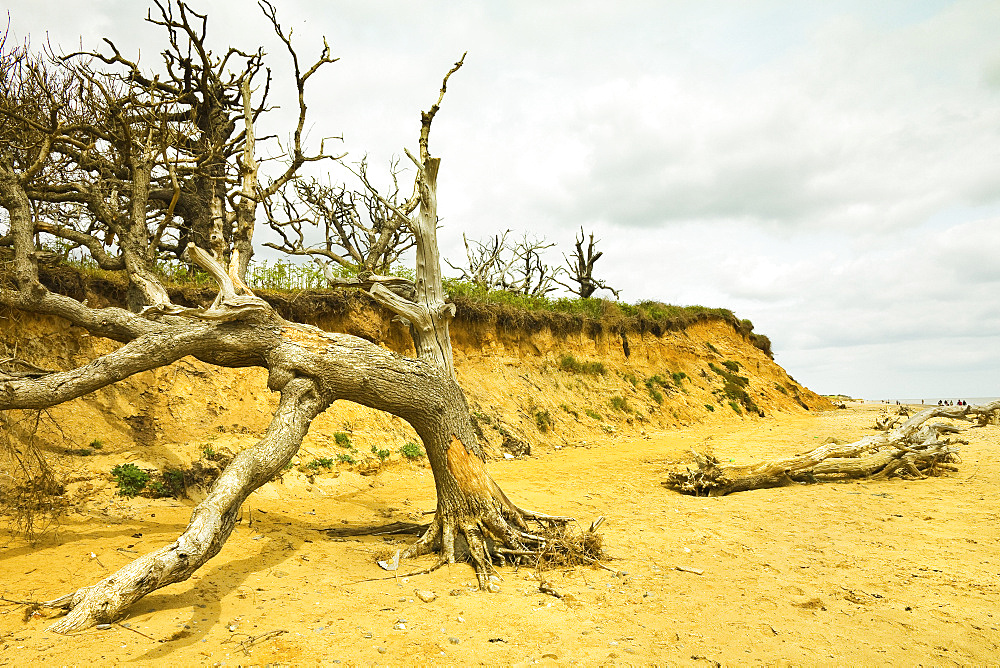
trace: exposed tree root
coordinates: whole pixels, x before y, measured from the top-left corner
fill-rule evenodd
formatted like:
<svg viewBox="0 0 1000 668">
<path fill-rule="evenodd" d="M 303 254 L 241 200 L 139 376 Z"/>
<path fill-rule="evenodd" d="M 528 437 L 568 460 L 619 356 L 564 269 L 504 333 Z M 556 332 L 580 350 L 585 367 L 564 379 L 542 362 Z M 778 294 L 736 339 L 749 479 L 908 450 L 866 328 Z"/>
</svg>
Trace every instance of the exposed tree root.
<svg viewBox="0 0 1000 668">
<path fill-rule="evenodd" d="M 965 441 L 942 438 L 947 434 L 954 434 L 960 431 L 956 426 L 942 423 L 923 424 L 934 417 L 968 420 L 977 418 L 980 426 L 1000 412 L 1000 401 L 982 406 L 932 407 L 920 412 L 899 426 L 884 434 L 869 436 L 850 444 L 825 444 L 803 455 L 746 466 L 726 466 L 710 455 L 695 454 L 698 468 L 671 473 L 663 485 L 683 493 L 699 496 L 719 496 L 741 491 L 831 480 L 867 478 L 883 479 L 893 476 L 909 476 L 919 478 L 937 474 L 943 470 L 956 470 L 953 464 L 958 461 L 958 449 L 954 445 Z"/>
<path fill-rule="evenodd" d="M 534 565 L 545 563 L 564 565 L 590 563 L 601 557 L 601 539 L 595 527 L 575 535 L 568 527 L 573 518 L 552 516 L 521 510 L 502 497 L 490 508 L 474 516 L 439 511 L 425 533 L 401 555 L 406 559 L 438 551 L 442 557 L 432 570 L 445 564 L 468 560 L 474 567 L 480 588 L 490 591 L 499 590 L 492 578 L 496 573 L 496 566 L 527 563 Z"/>
<path fill-rule="evenodd" d="M 438 495 L 438 505 L 433 521 L 420 538 L 403 553 L 403 557 L 410 558 L 434 552 L 440 553 L 443 564 L 467 560 L 473 565 L 481 588 L 496 592 L 498 585 L 491 579 L 496 573 L 496 566 L 527 561 L 526 557 L 555 549 L 552 531 L 562 531 L 573 518 L 548 515 L 518 508 L 504 493 L 488 474 L 471 430 L 464 442 L 453 434 L 444 451 L 428 447 L 429 460 L 434 471 Z"/>
</svg>

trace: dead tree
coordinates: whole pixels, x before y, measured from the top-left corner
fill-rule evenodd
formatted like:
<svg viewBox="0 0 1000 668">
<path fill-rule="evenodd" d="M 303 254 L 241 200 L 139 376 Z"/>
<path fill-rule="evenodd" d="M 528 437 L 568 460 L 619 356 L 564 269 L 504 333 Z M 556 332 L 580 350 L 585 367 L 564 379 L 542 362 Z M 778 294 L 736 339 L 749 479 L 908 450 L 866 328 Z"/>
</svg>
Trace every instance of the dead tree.
<svg viewBox="0 0 1000 668">
<path fill-rule="evenodd" d="M 322 184 L 317 179 L 299 180 L 290 183 L 291 193 L 282 190 L 278 211 L 265 201 L 265 210 L 269 226 L 280 237 L 280 243 L 268 242 L 264 245 L 290 255 L 310 257 L 320 267 L 330 285 L 336 287 L 357 287 L 367 290 L 376 282 L 408 299 L 415 296 L 415 287 L 411 280 L 389 275 L 405 253 L 417 244 L 407 219 L 418 201 L 399 202 L 398 166 L 394 163 L 391 168 L 393 187 L 390 192 L 383 194 L 349 191 L 345 185 L 337 187 Z M 366 161 L 358 164 L 358 173 L 364 183 L 369 185 Z"/>
<path fill-rule="evenodd" d="M 609 286 L 603 281 L 593 278 L 594 265 L 604 252 L 595 252 L 595 240 L 592 232 L 589 236 L 589 242 L 585 252 L 582 244 L 587 240 L 581 227 L 580 237 L 575 240 L 575 251 L 568 257 L 564 256 L 566 263 L 566 273 L 568 277 L 575 285 L 559 282 L 559 284 L 581 298 L 590 298 L 597 289 L 605 289 L 613 293 L 615 298 L 619 298 L 619 291 Z"/>
<path fill-rule="evenodd" d="M 210 274 L 219 286 L 218 295 L 210 305 L 194 308 L 174 304 L 154 271 L 137 278 L 128 261 L 120 268 L 145 291 L 142 309 L 96 308 L 45 287 L 38 268 L 46 221 L 39 218 L 38 191 L 43 186 L 57 188 L 60 179 L 88 170 L 93 149 L 105 144 L 80 138 L 58 95 L 73 93 L 73 86 L 37 97 L 38 69 L 24 68 L 25 51 L 0 51 L 0 206 L 7 212 L 0 238 L 13 252 L 0 277 L 0 306 L 61 318 L 90 333 L 123 345 L 79 368 L 28 375 L 0 373 L 0 410 L 41 409 L 76 398 L 143 371 L 168 365 L 189 355 L 219 367 L 262 367 L 268 371 L 268 387 L 282 396 L 265 437 L 233 458 L 195 511 L 179 539 L 138 559 L 95 584 L 81 587 L 46 604 L 67 612 L 51 629 L 68 632 L 119 619 L 138 599 L 167 584 L 183 581 L 220 550 L 236 524 L 239 508 L 250 493 L 279 473 L 295 454 L 314 417 L 341 398 L 397 415 L 410 423 L 421 438 L 433 472 L 438 498 L 437 512 L 428 532 L 411 548 L 410 555 L 439 550 L 442 564 L 469 557 L 482 587 L 488 588 L 495 563 L 547 546 L 547 539 L 528 522 L 546 526 L 567 521 L 523 510 L 512 503 L 488 475 L 464 395 L 453 377 L 447 324 L 452 307 L 444 302 L 436 238 L 436 184 L 439 162 L 428 150 L 429 128 L 442 98 L 422 115 L 419 158 L 406 153 L 417 166 L 417 214 L 411 221 L 418 249 L 415 300 L 406 300 L 375 283 L 371 294 L 407 317 L 421 337 L 418 359 L 405 358 L 354 336 L 328 333 L 311 326 L 286 321 L 244 285 L 216 235 L 200 246 L 192 229 L 210 229 L 218 208 L 205 207 L 180 230 L 188 260 Z M 101 199 L 111 220 L 132 216 L 140 243 L 153 244 L 150 230 L 171 224 L 143 179 L 149 171 L 133 167 L 113 173 L 129 186 Z M 147 137 L 165 138 L 170 154 L 175 140 L 187 145 L 187 133 L 156 132 L 170 116 L 152 115 L 161 125 L 144 127 L 132 116 L 125 117 L 130 138 L 150 155 Z M 98 254 L 115 247 L 110 230 L 80 245 Z M 173 42 L 185 23 L 168 17 L 160 21 Z M 230 156 L 252 171 L 252 151 L 238 151 Z M 140 73 L 142 90 L 158 92 L 157 78 Z M 300 85 L 321 64 L 330 60 L 325 49 L 315 67 L 295 77 Z M 263 10 L 291 50 L 266 2 Z M 238 182 L 216 179 L 213 171 L 207 178 L 217 187 Z M 290 165 L 306 160 L 296 145 Z M 194 40 L 204 48 L 204 31 L 194 31 Z M 113 65 L 125 61 L 117 52 L 108 61 Z M 182 193 L 170 199 L 174 207 L 185 197 Z M 182 84 L 188 66 L 179 63 Z M 241 195 L 225 192 L 226 202 Z M 200 128 L 185 126 L 197 138 Z M 94 84 L 103 80 L 95 69 Z"/>
<path fill-rule="evenodd" d="M 925 477 L 946 470 L 953 470 L 958 451 L 955 443 L 944 436 L 960 432 L 956 426 L 944 423 L 926 423 L 930 419 L 937 417 L 961 420 L 978 419 L 980 425 L 1000 412 L 1000 400 L 983 406 L 933 407 L 923 410 L 890 431 L 866 437 L 850 444 L 828 443 L 802 455 L 745 466 L 722 465 L 713 456 L 696 454 L 697 468 L 671 473 L 663 485 L 683 493 L 699 496 L 720 496 L 741 491 L 785 486 L 791 484 L 862 478 L 884 479 L 893 476 Z"/>
<path fill-rule="evenodd" d="M 565 270 L 542 262 L 542 252 L 556 245 L 541 239 L 531 238 L 526 234 L 518 241 L 507 239 L 511 231 L 507 230 L 485 241 L 469 240 L 463 233 L 463 239 L 466 251 L 466 262 L 464 266 L 458 266 L 446 260 L 447 264 L 454 270 L 461 272 L 459 278 L 485 291 L 499 290 L 532 296 L 544 296 L 556 290 L 557 278 Z"/>
</svg>

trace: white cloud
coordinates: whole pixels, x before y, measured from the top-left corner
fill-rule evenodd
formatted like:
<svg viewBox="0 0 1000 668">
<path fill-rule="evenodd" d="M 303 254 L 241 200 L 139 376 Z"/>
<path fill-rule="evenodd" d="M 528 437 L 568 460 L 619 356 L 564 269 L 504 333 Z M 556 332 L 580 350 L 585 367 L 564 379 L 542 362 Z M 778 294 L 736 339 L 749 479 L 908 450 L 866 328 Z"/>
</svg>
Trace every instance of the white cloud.
<svg viewBox="0 0 1000 668">
<path fill-rule="evenodd" d="M 416 141 L 420 111 L 434 101 L 443 73 L 468 48 L 466 66 L 453 79 L 432 134 L 431 151 L 443 158 L 440 188 L 443 254 L 459 258 L 462 232 L 476 238 L 507 227 L 545 235 L 568 250 L 580 225 L 596 231 L 605 254 L 597 270 L 629 300 L 648 299 L 729 307 L 773 339 L 778 358 L 801 381 L 822 390 L 889 395 L 894 387 L 990 395 L 996 392 L 1000 226 L 1000 50 L 1000 5 L 990 0 L 791 3 L 777 1 L 468 2 L 345 2 L 321 5 L 301 0 L 281 4 L 280 19 L 295 30 L 304 60 L 311 57 L 322 33 L 342 60 L 328 68 L 310 90 L 311 139 L 344 133 L 344 148 L 378 166 Z M 10 7 L 15 32 L 51 30 L 55 39 L 72 45 L 81 30 L 90 44 L 110 33 L 127 49 L 142 46 L 145 61 L 155 33 L 140 24 L 143 10 L 126 2 L 64 3 L 18 0 Z M 242 3 L 204 2 L 219 42 L 261 44 L 278 58 L 276 99 L 291 108 L 281 51 L 263 22 Z"/>
</svg>

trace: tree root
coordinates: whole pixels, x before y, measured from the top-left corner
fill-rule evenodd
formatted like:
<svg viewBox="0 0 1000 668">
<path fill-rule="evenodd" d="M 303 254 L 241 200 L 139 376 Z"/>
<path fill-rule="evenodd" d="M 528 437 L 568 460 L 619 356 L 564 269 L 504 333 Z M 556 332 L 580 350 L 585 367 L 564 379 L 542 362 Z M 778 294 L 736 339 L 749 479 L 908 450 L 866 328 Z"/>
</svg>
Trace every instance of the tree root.
<svg viewBox="0 0 1000 668">
<path fill-rule="evenodd" d="M 403 558 L 412 558 L 434 552 L 441 553 L 440 561 L 429 570 L 434 570 L 442 565 L 464 561 L 470 561 L 475 570 L 479 587 L 488 591 L 498 591 L 496 567 L 511 564 L 530 564 L 534 566 L 586 564 L 595 563 L 602 555 L 602 539 L 596 531 L 601 519 L 594 523 L 588 530 L 574 533 L 568 527 L 573 518 L 554 516 L 524 510 L 497 502 L 497 508 L 504 508 L 505 512 L 492 511 L 481 513 L 477 518 L 439 511 L 425 533 L 412 545 L 401 554 Z M 530 529 L 528 522 L 536 523 L 537 529 Z"/>
</svg>

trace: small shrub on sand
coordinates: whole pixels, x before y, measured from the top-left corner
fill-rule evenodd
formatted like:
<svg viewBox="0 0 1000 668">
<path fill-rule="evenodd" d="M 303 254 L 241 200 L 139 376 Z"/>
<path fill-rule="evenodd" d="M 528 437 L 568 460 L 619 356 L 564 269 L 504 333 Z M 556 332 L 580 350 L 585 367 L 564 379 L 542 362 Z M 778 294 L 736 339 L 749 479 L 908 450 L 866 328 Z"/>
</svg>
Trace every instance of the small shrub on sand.
<svg viewBox="0 0 1000 668">
<path fill-rule="evenodd" d="M 111 469 L 111 473 L 115 480 L 118 490 L 118 495 L 130 498 L 135 497 L 145 489 L 150 480 L 150 473 L 141 469 L 134 464 L 130 463 L 117 465 Z"/>
<path fill-rule="evenodd" d="M 400 454 L 407 459 L 412 460 L 419 459 L 425 457 L 425 453 L 421 446 L 414 442 L 411 441 L 404 444 L 399 450 Z"/>
</svg>

